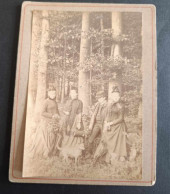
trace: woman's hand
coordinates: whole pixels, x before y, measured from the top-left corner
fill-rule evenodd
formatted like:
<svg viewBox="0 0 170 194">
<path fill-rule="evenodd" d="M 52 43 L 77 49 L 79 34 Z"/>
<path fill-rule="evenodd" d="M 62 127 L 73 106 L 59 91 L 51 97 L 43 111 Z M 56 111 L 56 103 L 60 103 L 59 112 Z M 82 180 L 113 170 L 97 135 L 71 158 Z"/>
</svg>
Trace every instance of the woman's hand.
<svg viewBox="0 0 170 194">
<path fill-rule="evenodd" d="M 108 124 L 109 126 L 113 125 L 113 122 L 109 122 Z"/>
<path fill-rule="evenodd" d="M 81 123 L 79 123 L 81 122 L 77 123 L 77 129 L 80 129 L 81 127 Z"/>
<path fill-rule="evenodd" d="M 69 114 L 69 112 L 65 111 L 63 111 L 64 114 L 68 116 Z"/>
<path fill-rule="evenodd" d="M 90 125 L 87 130 L 90 131 L 92 131 L 92 127 Z"/>
<path fill-rule="evenodd" d="M 105 124 L 104 131 L 110 131 L 111 130 L 110 125 L 111 127 L 111 122 L 105 122 L 104 126 Z"/>
<path fill-rule="evenodd" d="M 52 118 L 57 119 L 61 118 L 60 117 L 58 114 L 54 114 L 52 117 Z"/>
</svg>

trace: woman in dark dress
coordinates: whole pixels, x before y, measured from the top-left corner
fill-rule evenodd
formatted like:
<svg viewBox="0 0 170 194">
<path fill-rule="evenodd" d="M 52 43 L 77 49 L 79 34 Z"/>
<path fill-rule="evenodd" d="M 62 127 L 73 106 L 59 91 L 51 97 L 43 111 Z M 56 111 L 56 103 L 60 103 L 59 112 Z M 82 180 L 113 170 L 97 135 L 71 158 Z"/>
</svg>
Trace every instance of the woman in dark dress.
<svg viewBox="0 0 170 194">
<path fill-rule="evenodd" d="M 71 90 L 70 93 L 70 97 L 66 102 L 63 111 L 63 117 L 61 123 L 61 130 L 63 134 L 62 146 L 64 147 L 65 146 L 73 147 L 73 149 L 79 148 L 80 143 L 81 144 L 83 144 L 84 140 L 83 133 L 82 112 L 83 108 L 83 102 L 78 99 L 78 95 L 76 90 Z"/>
<path fill-rule="evenodd" d="M 106 154 L 106 162 L 110 162 L 112 159 L 116 159 L 122 161 L 124 161 L 127 155 L 126 139 L 126 135 L 127 127 L 124 120 L 124 106 L 122 102 L 120 102 L 120 93 L 118 92 L 113 92 L 111 95 L 106 112 L 106 116 L 104 122 L 103 131 L 101 141 L 95 153 L 94 157 L 95 159 L 99 157 L 104 150 Z"/>
<path fill-rule="evenodd" d="M 42 109 L 41 118 L 40 122 L 36 130 L 35 138 L 33 144 L 31 151 L 33 155 L 33 157 L 36 156 L 38 156 L 42 158 L 46 158 L 51 155 L 54 150 L 55 147 L 56 137 L 55 131 L 59 128 L 58 124 L 59 114 L 57 102 L 55 100 L 56 96 L 56 92 L 54 87 L 50 87 L 48 91 L 48 98 L 44 101 Z"/>
</svg>

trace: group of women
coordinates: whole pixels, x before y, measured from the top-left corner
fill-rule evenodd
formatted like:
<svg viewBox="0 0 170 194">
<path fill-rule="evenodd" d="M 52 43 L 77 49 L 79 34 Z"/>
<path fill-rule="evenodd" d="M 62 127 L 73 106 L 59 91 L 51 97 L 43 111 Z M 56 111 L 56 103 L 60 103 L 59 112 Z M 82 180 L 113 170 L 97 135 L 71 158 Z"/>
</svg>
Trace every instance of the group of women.
<svg viewBox="0 0 170 194">
<path fill-rule="evenodd" d="M 123 104 L 120 100 L 121 96 L 119 91 L 112 91 L 108 101 L 102 102 L 101 100 L 101 105 L 103 109 L 101 112 L 100 103 L 100 99 L 97 106 L 98 107 L 95 113 L 96 117 L 94 121 L 93 125 L 90 129 L 86 129 L 83 125 L 82 118 L 83 108 L 83 104 L 78 98 L 76 90 L 72 91 L 70 97 L 66 102 L 65 107 L 59 113 L 58 106 L 56 99 L 56 91 L 54 87 L 50 87 L 47 92 L 47 99 L 45 100 L 42 108 L 41 119 L 36 129 L 34 141 L 32 143 L 31 152 L 34 158 L 35 157 L 47 158 L 56 154 L 57 152 L 57 134 L 60 133 L 63 137 L 63 139 L 67 139 L 69 143 L 69 146 L 73 146 L 74 141 L 74 148 L 79 146 L 81 144 L 86 140 L 91 139 L 90 146 L 93 146 L 93 141 L 91 135 L 94 137 L 98 134 L 98 131 L 100 131 L 100 141 L 95 151 L 92 155 L 93 159 L 96 161 L 101 157 L 105 156 L 105 161 L 109 163 L 112 159 L 123 161 L 127 158 L 127 144 L 126 140 L 127 136 L 127 128 L 124 119 L 124 108 Z M 98 115 L 101 113 L 102 111 L 102 115 Z M 85 155 L 87 152 L 85 149 Z M 94 118 L 92 115 L 91 119 Z M 100 110 L 100 113 L 97 112 Z M 61 144 L 62 147 L 62 141 Z"/>
</svg>

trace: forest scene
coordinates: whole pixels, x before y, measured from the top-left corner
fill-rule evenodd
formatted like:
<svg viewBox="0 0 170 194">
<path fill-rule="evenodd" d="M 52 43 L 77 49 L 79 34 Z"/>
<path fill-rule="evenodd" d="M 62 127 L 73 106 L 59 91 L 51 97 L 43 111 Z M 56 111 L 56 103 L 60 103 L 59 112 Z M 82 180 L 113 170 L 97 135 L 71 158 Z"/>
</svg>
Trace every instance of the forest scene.
<svg viewBox="0 0 170 194">
<path fill-rule="evenodd" d="M 23 176 L 36 176 L 99 179 L 107 179 L 111 180 L 116 179 L 137 180 L 142 178 L 142 13 L 132 12 L 73 12 L 41 11 L 34 11 L 32 22 L 32 36 L 29 79 L 27 110 L 25 143 L 24 152 Z"/>
</svg>

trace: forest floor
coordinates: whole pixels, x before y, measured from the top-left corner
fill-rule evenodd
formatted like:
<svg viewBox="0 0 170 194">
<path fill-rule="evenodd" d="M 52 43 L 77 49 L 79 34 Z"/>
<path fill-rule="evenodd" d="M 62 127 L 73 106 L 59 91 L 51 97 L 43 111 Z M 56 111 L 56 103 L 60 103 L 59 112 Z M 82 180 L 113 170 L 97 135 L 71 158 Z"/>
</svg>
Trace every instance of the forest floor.
<svg viewBox="0 0 170 194">
<path fill-rule="evenodd" d="M 27 159 L 24 165 L 25 171 L 29 176 L 42 176 L 49 177 L 76 178 L 93 179 L 110 180 L 117 179 L 136 180 L 140 180 L 142 177 L 142 135 L 141 131 L 142 125 L 141 121 L 133 118 L 126 118 L 126 122 L 131 139 L 132 143 L 128 152 L 128 156 L 125 161 L 121 162 L 122 161 L 113 161 L 112 164 L 107 165 L 103 160 L 99 160 L 94 166 L 92 158 L 85 159 L 84 157 L 81 158 L 77 168 L 71 158 L 69 164 L 63 162 L 62 158 L 58 156 L 53 156 L 46 159 L 35 158 L 31 158 Z"/>
</svg>

